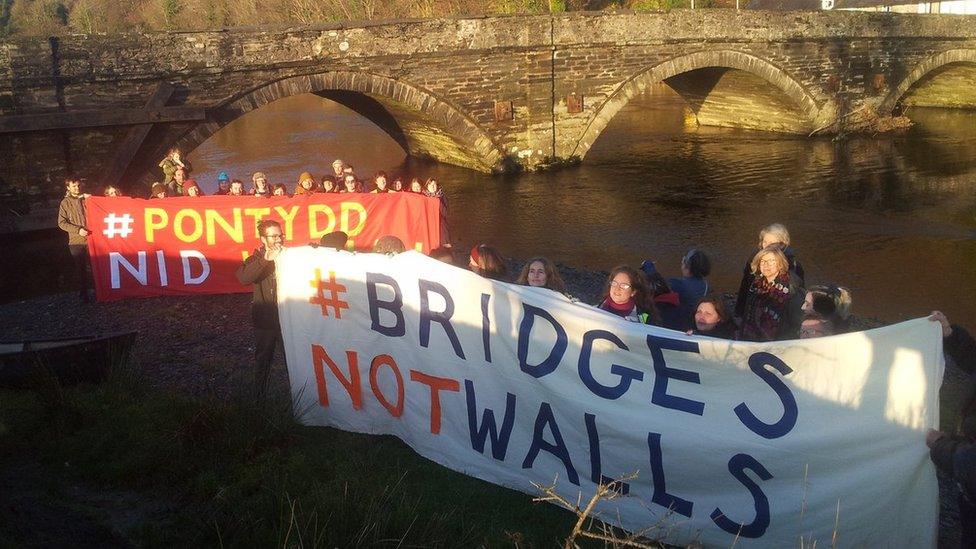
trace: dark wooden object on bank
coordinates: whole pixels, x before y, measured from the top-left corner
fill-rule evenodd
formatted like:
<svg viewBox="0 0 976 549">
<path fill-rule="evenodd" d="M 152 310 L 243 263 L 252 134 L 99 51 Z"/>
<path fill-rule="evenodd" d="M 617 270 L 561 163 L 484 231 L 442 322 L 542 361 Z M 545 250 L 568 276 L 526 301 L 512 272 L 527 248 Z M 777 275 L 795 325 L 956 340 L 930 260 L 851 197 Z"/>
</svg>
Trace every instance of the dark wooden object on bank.
<svg viewBox="0 0 976 549">
<path fill-rule="evenodd" d="M 132 163 L 153 127 L 153 124 L 143 124 L 129 129 L 118 148 L 111 165 L 104 175 L 106 182 L 117 185 L 123 177 L 129 166 Z M 144 107 L 147 112 L 156 111 L 163 108 L 176 89 L 171 83 L 162 82 Z"/>
<path fill-rule="evenodd" d="M 84 382 L 97 383 L 103 380 L 115 369 L 127 363 L 138 332 L 129 332 L 114 334 L 6 342 L 0 342 L 0 388 L 26 388 L 47 378 L 56 378 L 62 385 L 73 385 Z"/>
</svg>

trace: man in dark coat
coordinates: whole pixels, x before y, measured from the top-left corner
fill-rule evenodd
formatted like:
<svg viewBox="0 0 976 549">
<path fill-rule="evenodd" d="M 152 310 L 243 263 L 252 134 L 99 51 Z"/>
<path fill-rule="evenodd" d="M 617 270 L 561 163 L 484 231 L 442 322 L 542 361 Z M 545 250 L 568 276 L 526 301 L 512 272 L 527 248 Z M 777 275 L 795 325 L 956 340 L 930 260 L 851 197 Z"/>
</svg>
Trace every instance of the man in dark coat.
<svg viewBox="0 0 976 549">
<path fill-rule="evenodd" d="M 258 223 L 257 228 L 261 244 L 244 262 L 236 272 L 237 279 L 243 284 L 254 284 L 251 309 L 252 323 L 255 329 L 256 348 L 255 353 L 256 365 L 253 382 L 253 388 L 257 396 L 263 396 L 266 390 L 275 351 L 278 346 L 283 347 L 280 328 L 276 293 L 275 260 L 283 248 L 283 235 L 281 227 L 277 221 L 265 220 Z"/>
<path fill-rule="evenodd" d="M 976 340 L 964 329 L 957 325 L 951 325 L 943 313 L 936 311 L 931 315 L 930 320 L 941 322 L 944 341 L 944 348 L 947 356 L 961 369 L 971 375 L 969 393 L 959 413 L 958 434 L 953 435 L 931 429 L 926 438 L 932 460 L 941 471 L 952 476 L 959 488 L 959 507 L 962 549 L 976 549 Z"/>
<path fill-rule="evenodd" d="M 90 281 L 88 274 L 90 268 L 87 243 L 90 232 L 86 225 L 84 200 L 90 195 L 80 193 L 80 181 L 77 177 L 69 176 L 65 181 L 66 193 L 60 204 L 58 215 L 58 227 L 67 233 L 69 250 L 72 260 L 72 266 L 73 276 L 79 288 L 79 296 L 84 303 L 90 300 L 88 292 Z"/>
</svg>

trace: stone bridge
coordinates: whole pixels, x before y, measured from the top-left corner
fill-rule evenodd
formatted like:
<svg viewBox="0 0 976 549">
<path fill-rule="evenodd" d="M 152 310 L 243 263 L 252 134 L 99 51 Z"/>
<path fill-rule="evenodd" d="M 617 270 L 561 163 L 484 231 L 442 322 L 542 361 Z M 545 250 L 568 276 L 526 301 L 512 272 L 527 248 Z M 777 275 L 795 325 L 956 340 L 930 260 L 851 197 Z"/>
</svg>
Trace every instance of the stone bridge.
<svg viewBox="0 0 976 549">
<path fill-rule="evenodd" d="M 283 97 L 311 92 L 348 106 L 386 130 L 408 153 L 487 172 L 537 168 L 582 159 L 616 113 L 645 88 L 662 81 L 684 97 L 699 123 L 801 134 L 843 132 L 852 114 L 868 112 L 885 117 L 905 104 L 976 108 L 976 17 L 944 15 L 904 15 L 856 12 L 764 12 L 721 10 L 680 10 L 663 13 L 575 13 L 553 16 L 519 16 L 352 23 L 307 27 L 116 35 L 83 35 L 0 43 L 0 178 L 25 186 L 49 179 L 55 187 L 68 170 L 100 182 L 144 183 L 167 148 L 176 145 L 188 152 L 239 116 Z"/>
</svg>

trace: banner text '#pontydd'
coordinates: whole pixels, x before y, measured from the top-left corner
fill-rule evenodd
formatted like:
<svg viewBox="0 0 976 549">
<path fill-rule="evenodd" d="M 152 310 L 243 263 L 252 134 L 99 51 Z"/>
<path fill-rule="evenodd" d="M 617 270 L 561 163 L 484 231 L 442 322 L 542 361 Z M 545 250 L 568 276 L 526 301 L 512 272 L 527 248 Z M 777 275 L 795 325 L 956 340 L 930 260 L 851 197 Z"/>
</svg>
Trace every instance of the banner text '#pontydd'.
<svg viewBox="0 0 976 549">
<path fill-rule="evenodd" d="M 279 220 L 282 224 L 286 240 L 316 240 L 333 231 L 344 231 L 351 239 L 361 233 L 367 222 L 367 210 L 358 202 L 340 202 L 337 209 L 327 204 L 319 204 L 245 208 L 235 207 L 230 210 L 230 215 L 226 216 L 213 209 L 198 210 L 189 208 L 181 209 L 172 214 L 163 208 L 146 208 L 144 214 L 145 242 L 154 243 L 161 234 L 170 235 L 185 243 L 196 243 L 202 239 L 210 245 L 229 240 L 239 244 L 257 239 L 256 224 L 265 218 Z M 308 235 L 295 235 L 295 220 L 303 209 L 307 215 Z"/>
</svg>

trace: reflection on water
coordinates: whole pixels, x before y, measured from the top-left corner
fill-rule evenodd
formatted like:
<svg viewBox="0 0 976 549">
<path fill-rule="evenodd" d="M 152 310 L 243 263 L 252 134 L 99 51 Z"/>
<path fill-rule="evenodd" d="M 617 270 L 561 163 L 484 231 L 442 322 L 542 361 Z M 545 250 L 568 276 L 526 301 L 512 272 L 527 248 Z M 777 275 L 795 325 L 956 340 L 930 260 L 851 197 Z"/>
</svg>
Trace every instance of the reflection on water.
<svg viewBox="0 0 976 549">
<path fill-rule="evenodd" d="M 908 114 L 919 123 L 908 135 L 859 138 L 840 143 L 750 131 L 687 127 L 683 101 L 663 85 L 636 99 L 618 114 L 579 167 L 548 173 L 493 177 L 450 166 L 431 164 L 404 165 L 404 152 L 374 125 L 343 107 L 311 95 L 281 100 L 248 114 L 219 132 L 190 155 L 197 179 L 212 191 L 219 169 L 245 180 L 258 169 L 292 188 L 300 172 L 327 173 L 332 159 L 339 157 L 355 165 L 361 176 L 379 170 L 423 176 L 436 175 L 446 187 L 454 238 L 462 243 L 489 242 L 515 257 L 543 254 L 561 262 L 600 270 L 653 257 L 666 274 L 678 276 L 681 255 L 690 247 L 701 247 L 714 258 L 713 288 L 735 291 L 741 267 L 754 247 L 760 226 L 777 221 L 787 224 L 810 283 L 835 282 L 852 287 L 856 312 L 892 320 L 921 315 L 938 306 L 967 324 L 976 316 L 976 125 L 976 112 L 913 108 Z"/>
</svg>

